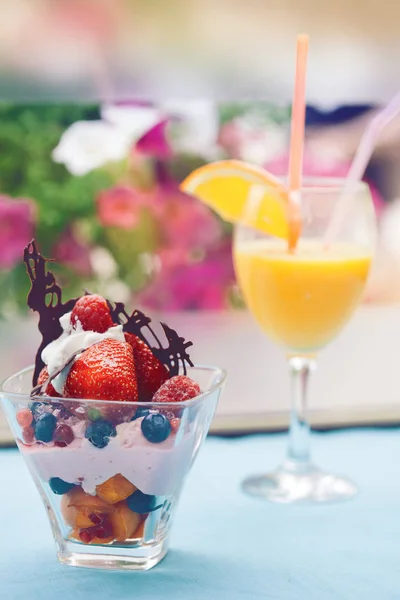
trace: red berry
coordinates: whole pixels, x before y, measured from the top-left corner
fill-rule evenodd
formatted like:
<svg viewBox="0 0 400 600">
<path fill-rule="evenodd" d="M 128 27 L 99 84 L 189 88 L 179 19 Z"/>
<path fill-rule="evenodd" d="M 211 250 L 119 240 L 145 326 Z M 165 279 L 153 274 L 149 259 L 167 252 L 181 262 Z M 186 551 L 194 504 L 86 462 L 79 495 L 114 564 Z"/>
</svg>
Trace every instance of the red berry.
<svg viewBox="0 0 400 600">
<path fill-rule="evenodd" d="M 125 339 L 131 346 L 133 350 L 138 385 L 139 401 L 150 401 L 153 397 L 155 393 L 160 387 L 169 377 L 169 372 L 160 360 L 156 358 L 147 344 L 134 334 L 125 333 Z"/>
<path fill-rule="evenodd" d="M 65 424 L 58 424 L 54 432 L 53 437 L 56 446 L 64 447 L 70 444 L 74 439 L 74 435 L 73 431 L 71 427 Z"/>
<path fill-rule="evenodd" d="M 111 338 L 107 338 L 85 350 L 74 363 L 68 375 L 64 389 L 65 397 L 122 401 L 137 401 L 138 397 L 136 375 L 132 349 L 129 344 Z"/>
<path fill-rule="evenodd" d="M 22 428 L 26 428 L 30 426 L 31 425 L 33 420 L 33 416 L 31 410 L 30 410 L 26 408 L 18 411 L 16 415 L 16 419 L 18 423 Z"/>
<path fill-rule="evenodd" d="M 174 417 L 170 419 L 171 429 L 172 433 L 176 434 L 178 432 L 180 424 L 180 419 L 175 417 Z"/>
<path fill-rule="evenodd" d="M 94 536 L 89 529 L 81 529 L 79 533 L 79 537 L 83 543 L 87 544 L 91 542 Z"/>
<path fill-rule="evenodd" d="M 100 539 L 104 539 L 112 536 L 113 534 L 112 526 L 110 522 L 104 519 L 102 523 L 91 528 L 90 529 L 94 536 L 99 538 Z"/>
<path fill-rule="evenodd" d="M 109 307 L 106 301 L 102 296 L 95 294 L 91 295 L 86 295 L 77 300 L 71 314 L 71 324 L 75 327 L 79 321 L 83 330 L 101 333 L 105 332 L 115 324 L 112 321 Z"/>
<path fill-rule="evenodd" d="M 105 516 L 104 514 L 96 513 L 91 513 L 89 516 L 89 518 L 92 522 L 94 525 L 98 525 L 102 524 L 105 518 Z"/>
<path fill-rule="evenodd" d="M 49 375 L 47 367 L 45 365 L 41 371 L 38 378 L 37 384 L 40 385 L 44 384 L 48 379 Z M 53 383 L 48 383 L 45 393 L 45 395 L 52 397 L 60 397 L 60 395 L 55 389 L 52 384 Z"/>
<path fill-rule="evenodd" d="M 23 429 L 22 433 L 23 441 L 28 444 L 31 444 L 34 440 L 34 431 L 32 427 L 27 427 Z"/>
<path fill-rule="evenodd" d="M 201 392 L 199 385 L 189 377 L 182 375 L 173 377 L 164 383 L 156 393 L 153 398 L 153 402 L 181 402 L 189 400 L 200 394 Z"/>
</svg>

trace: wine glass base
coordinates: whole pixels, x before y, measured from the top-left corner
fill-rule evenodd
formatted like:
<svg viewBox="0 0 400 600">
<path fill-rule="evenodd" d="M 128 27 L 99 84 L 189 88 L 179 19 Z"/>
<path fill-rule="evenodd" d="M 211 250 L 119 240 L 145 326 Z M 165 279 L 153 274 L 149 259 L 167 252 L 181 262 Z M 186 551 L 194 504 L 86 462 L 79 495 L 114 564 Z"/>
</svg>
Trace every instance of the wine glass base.
<svg viewBox="0 0 400 600">
<path fill-rule="evenodd" d="M 350 499 L 358 493 L 358 489 L 352 481 L 342 477 L 326 473 L 311 464 L 300 468 L 288 462 L 276 471 L 269 474 L 249 477 L 243 481 L 242 488 L 248 494 L 272 502 L 290 504 L 307 504 L 332 503 Z"/>
</svg>

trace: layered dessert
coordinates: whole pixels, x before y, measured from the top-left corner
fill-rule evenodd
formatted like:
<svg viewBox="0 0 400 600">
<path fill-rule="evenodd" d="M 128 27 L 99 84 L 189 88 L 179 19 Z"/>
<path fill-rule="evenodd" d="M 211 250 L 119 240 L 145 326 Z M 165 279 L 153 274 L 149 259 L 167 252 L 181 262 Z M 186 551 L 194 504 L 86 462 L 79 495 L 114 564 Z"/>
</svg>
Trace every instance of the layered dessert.
<svg viewBox="0 0 400 600">
<path fill-rule="evenodd" d="M 150 541 L 160 535 L 167 525 L 170 511 L 199 446 L 207 430 L 213 410 L 206 410 L 204 423 L 200 424 L 202 405 L 202 391 L 198 383 L 187 374 L 186 367 L 192 365 L 186 349 L 190 344 L 165 325 L 161 326 L 168 343 L 163 345 L 150 325 L 150 319 L 136 310 L 129 316 L 121 303 L 113 304 L 98 294 L 88 294 L 62 305 L 61 295 L 53 277 L 49 275 L 35 245 L 31 245 L 26 250 L 25 259 L 32 284 L 28 302 L 40 315 L 39 328 L 44 338 L 37 355 L 30 403 L 18 405 L 15 414 L 18 429 L 17 442 L 35 478 L 45 491 L 48 502 L 57 516 L 63 537 L 84 544 L 129 544 Z M 146 521 L 155 513 L 159 515 L 146 534 Z M 40 278 L 44 283 L 41 291 L 44 301 L 39 303 Z M 45 300 L 49 294 L 57 300 L 51 304 Z M 153 346 L 146 338 L 145 331 L 156 342 Z"/>
</svg>

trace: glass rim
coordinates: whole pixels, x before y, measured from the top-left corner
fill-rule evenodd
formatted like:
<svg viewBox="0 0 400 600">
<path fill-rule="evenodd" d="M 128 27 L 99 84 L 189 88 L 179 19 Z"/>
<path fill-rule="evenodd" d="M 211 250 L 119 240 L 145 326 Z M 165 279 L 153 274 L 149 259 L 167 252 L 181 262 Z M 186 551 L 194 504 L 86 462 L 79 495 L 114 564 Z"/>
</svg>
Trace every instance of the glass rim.
<svg viewBox="0 0 400 600">
<path fill-rule="evenodd" d="M 78 404 L 94 404 L 105 403 L 108 405 L 120 406 L 142 407 L 151 406 L 155 408 L 182 408 L 200 404 L 206 397 L 222 387 L 226 380 L 227 374 L 225 369 L 211 365 L 196 364 L 187 368 L 188 373 L 193 369 L 197 369 L 216 373 L 218 378 L 216 382 L 208 389 L 200 394 L 189 400 L 178 402 L 158 402 L 130 401 L 83 398 L 53 397 L 44 395 L 40 396 L 39 395 L 31 396 L 27 394 L 4 390 L 5 386 L 15 378 L 35 369 L 34 364 L 26 367 L 5 378 L 0 384 L 0 399 L 18 399 L 22 402 L 28 403 L 41 401 L 48 404 L 59 404 L 66 401 Z"/>
<path fill-rule="evenodd" d="M 334 191 L 346 190 L 346 192 L 354 193 L 365 192 L 369 190 L 369 184 L 363 180 L 353 181 L 348 181 L 348 177 L 303 176 L 300 192 L 307 192 L 330 193 Z M 285 184 L 287 184 L 287 177 L 281 178 L 281 181 Z"/>
</svg>

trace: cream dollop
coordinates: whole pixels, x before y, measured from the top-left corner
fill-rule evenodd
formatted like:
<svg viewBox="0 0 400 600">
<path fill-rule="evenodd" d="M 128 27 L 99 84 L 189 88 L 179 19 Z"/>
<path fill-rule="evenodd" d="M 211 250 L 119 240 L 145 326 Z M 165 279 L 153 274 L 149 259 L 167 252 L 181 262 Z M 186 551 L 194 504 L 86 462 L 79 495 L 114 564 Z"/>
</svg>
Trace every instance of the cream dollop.
<svg viewBox="0 0 400 600">
<path fill-rule="evenodd" d="M 67 313 L 60 318 L 60 322 L 63 332 L 60 337 L 49 344 L 43 349 L 41 357 L 43 361 L 46 365 L 50 376 L 60 369 L 75 352 L 81 349 L 85 349 L 92 345 L 105 339 L 112 338 L 124 342 L 125 340 L 122 325 L 118 325 L 111 327 L 104 333 L 100 333 L 89 331 L 84 331 L 78 321 L 74 329 L 71 325 L 70 318 L 71 313 Z M 69 371 L 73 363 L 71 363 L 63 372 L 54 379 L 52 383 L 57 392 L 62 394 L 64 384 Z"/>
</svg>

